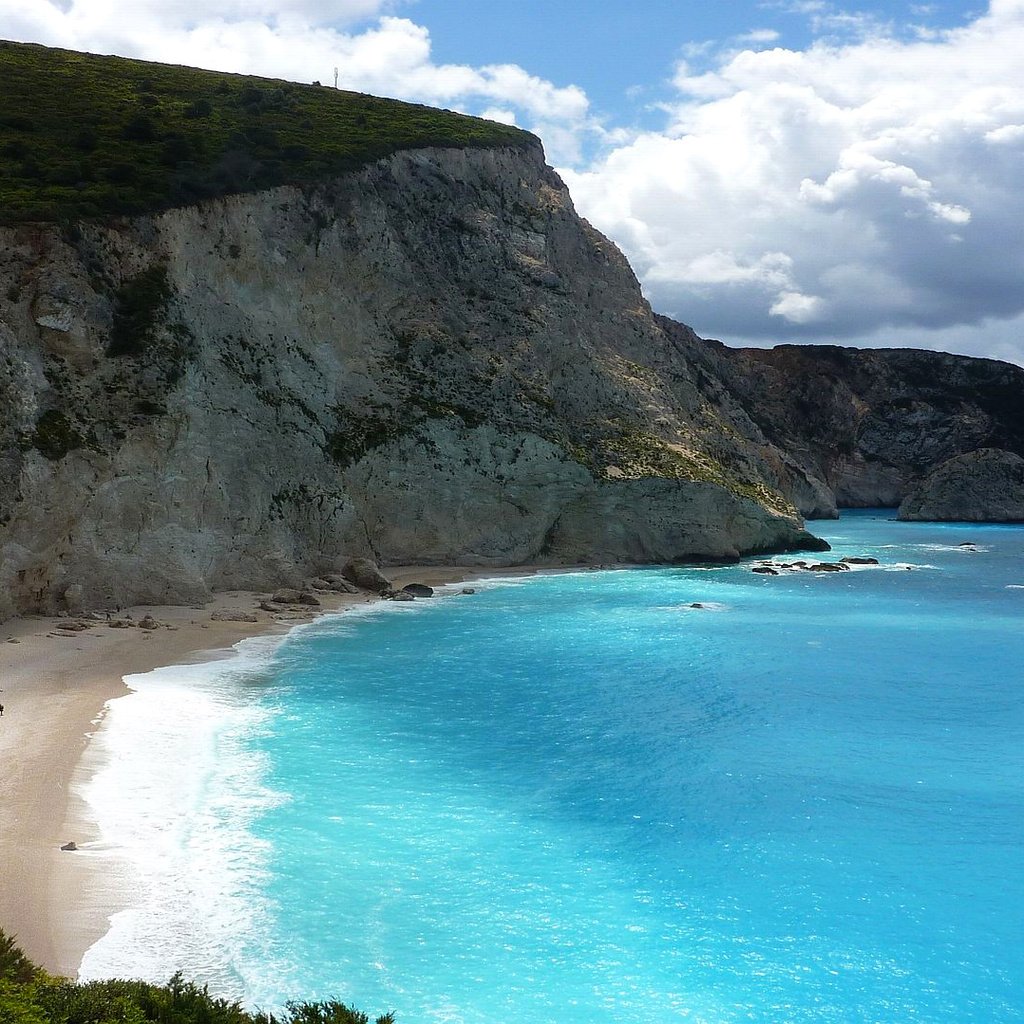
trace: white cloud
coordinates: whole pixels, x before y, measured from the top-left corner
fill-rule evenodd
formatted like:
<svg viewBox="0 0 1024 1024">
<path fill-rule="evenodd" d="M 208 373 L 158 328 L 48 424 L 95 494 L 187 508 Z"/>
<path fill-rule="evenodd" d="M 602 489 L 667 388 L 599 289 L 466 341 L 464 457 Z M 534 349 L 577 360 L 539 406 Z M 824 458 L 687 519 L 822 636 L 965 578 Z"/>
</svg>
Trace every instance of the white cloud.
<svg viewBox="0 0 1024 1024">
<path fill-rule="evenodd" d="M 770 315 L 784 318 L 794 324 L 812 323 L 823 318 L 823 302 L 819 297 L 804 295 L 798 292 L 790 291 L 781 291 L 769 311 Z"/>
<path fill-rule="evenodd" d="M 675 79 L 677 94 L 662 132 L 649 132 L 613 149 L 588 169 L 564 172 L 581 213 L 625 247 L 655 307 L 723 340 L 855 340 L 888 332 L 992 331 L 994 323 L 1024 314 L 1024 292 L 1019 283 L 1024 260 L 1024 193 L 1019 184 L 1024 145 L 1024 0 L 994 0 L 988 11 L 967 25 L 926 41 L 874 35 L 846 46 L 820 41 L 803 51 L 776 49 L 724 54 L 700 74 L 681 64 Z"/>
<path fill-rule="evenodd" d="M 333 82 L 334 68 L 338 67 L 340 87 L 473 111 L 492 110 L 527 127 L 547 126 L 550 132 L 549 153 L 554 160 L 577 160 L 583 136 L 604 134 L 590 113 L 587 95 L 575 85 L 559 86 L 510 63 L 478 67 L 433 62 L 429 30 L 406 18 L 394 16 L 392 0 L 219 0 L 214 6 L 199 0 L 137 0 L 129 5 L 109 0 L 70 0 L 62 9 L 47 0 L 0 0 L 0 21 L 8 38 L 153 60 L 300 81 Z"/>
<path fill-rule="evenodd" d="M 992 143 L 1001 144 L 1005 143 L 1010 144 L 1017 142 L 1024 138 L 1024 125 L 1018 124 L 1011 124 L 999 127 L 986 132 L 985 139 Z"/>
<path fill-rule="evenodd" d="M 480 111 L 479 116 L 486 119 L 513 126 L 517 125 L 516 115 L 514 111 L 497 107 L 491 107 Z"/>
<path fill-rule="evenodd" d="M 752 45 L 765 44 L 776 42 L 780 37 L 780 33 L 773 29 L 756 29 L 733 38 L 733 42 Z"/>
</svg>

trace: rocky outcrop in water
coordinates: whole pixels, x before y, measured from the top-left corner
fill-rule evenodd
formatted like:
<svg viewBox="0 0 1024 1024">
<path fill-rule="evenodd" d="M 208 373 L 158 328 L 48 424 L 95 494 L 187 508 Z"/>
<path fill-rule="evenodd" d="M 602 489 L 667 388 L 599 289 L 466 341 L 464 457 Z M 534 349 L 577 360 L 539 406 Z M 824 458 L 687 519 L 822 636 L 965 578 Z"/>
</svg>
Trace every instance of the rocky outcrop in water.
<svg viewBox="0 0 1024 1024">
<path fill-rule="evenodd" d="M 996 449 L 982 449 L 947 460 L 934 470 L 906 496 L 900 507 L 898 518 L 904 520 L 986 522 L 1024 522 L 1024 459 L 1014 453 Z"/>
<path fill-rule="evenodd" d="M 796 505 L 810 517 L 830 514 L 829 499 L 838 507 L 897 506 L 922 476 L 951 458 L 985 447 L 1003 448 L 1024 456 L 1024 369 L 1004 362 L 908 349 L 862 350 L 824 346 L 780 346 L 770 350 L 731 350 L 711 344 L 708 351 L 722 380 L 767 438 L 797 464 L 806 484 L 791 493 Z"/>
</svg>

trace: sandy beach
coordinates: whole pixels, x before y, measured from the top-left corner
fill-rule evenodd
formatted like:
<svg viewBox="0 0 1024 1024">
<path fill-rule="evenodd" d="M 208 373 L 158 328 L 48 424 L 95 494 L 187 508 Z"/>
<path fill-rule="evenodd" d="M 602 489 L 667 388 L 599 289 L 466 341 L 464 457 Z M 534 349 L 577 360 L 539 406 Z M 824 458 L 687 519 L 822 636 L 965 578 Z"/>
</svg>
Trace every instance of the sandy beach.
<svg viewBox="0 0 1024 1024">
<path fill-rule="evenodd" d="M 0 862 L 5 866 L 0 887 L 0 927 L 14 936 L 30 958 L 54 972 L 74 978 L 85 950 L 106 932 L 110 915 L 129 903 L 125 880 L 111 867 L 110 858 L 100 860 L 59 849 L 69 841 L 86 848 L 100 837 L 83 801 L 74 795 L 72 783 L 92 736 L 101 725 L 106 703 L 129 693 L 122 677 L 176 664 L 204 662 L 227 656 L 235 644 L 249 637 L 285 632 L 324 613 L 337 612 L 379 599 L 373 594 L 318 594 L 323 606 L 280 616 L 256 609 L 266 594 L 228 591 L 201 607 L 151 606 L 120 610 L 137 622 L 151 614 L 159 628 L 110 628 L 103 611 L 94 619 L 27 617 L 0 623 L 0 758 L 4 775 L 0 808 Z M 398 587 L 414 581 L 436 586 L 493 573 L 494 569 L 393 567 L 386 571 Z M 256 613 L 259 621 L 247 623 L 219 617 L 236 613 Z M 78 621 L 87 625 L 78 631 L 62 628 Z"/>
</svg>

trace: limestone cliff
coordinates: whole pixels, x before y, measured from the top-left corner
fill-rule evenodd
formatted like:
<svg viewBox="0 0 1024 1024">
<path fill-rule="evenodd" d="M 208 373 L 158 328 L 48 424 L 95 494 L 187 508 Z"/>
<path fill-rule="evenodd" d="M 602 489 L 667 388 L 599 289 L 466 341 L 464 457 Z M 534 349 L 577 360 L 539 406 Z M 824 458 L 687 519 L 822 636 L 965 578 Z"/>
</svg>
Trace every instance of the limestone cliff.
<svg viewBox="0 0 1024 1024">
<path fill-rule="evenodd" d="M 262 587 L 298 579 L 360 553 L 388 562 L 503 564 L 734 558 L 741 553 L 794 548 L 811 543 L 789 498 L 823 486 L 744 411 L 736 396 L 691 360 L 692 332 L 654 317 L 620 252 L 582 220 L 538 148 L 405 150 L 325 185 L 232 196 L 134 219 L 4 227 L 0 234 L 0 612 L 59 609 L 69 586 L 89 604 L 197 600 L 214 587 Z"/>
<path fill-rule="evenodd" d="M 920 480 L 946 460 L 985 447 L 1001 448 L 1024 456 L 1024 369 L 1007 363 L 918 350 L 860 350 L 827 346 L 780 346 L 770 350 L 734 350 L 704 342 L 703 351 L 692 352 L 691 359 L 711 364 L 731 393 L 772 443 L 785 451 L 799 468 L 800 488 L 788 492 L 805 516 L 827 516 L 836 507 L 897 506 Z"/>
<path fill-rule="evenodd" d="M 1024 522 L 1024 459 L 1014 453 L 993 449 L 980 449 L 948 460 L 936 468 L 905 497 L 898 512 L 900 520 L 994 522 Z"/>
</svg>

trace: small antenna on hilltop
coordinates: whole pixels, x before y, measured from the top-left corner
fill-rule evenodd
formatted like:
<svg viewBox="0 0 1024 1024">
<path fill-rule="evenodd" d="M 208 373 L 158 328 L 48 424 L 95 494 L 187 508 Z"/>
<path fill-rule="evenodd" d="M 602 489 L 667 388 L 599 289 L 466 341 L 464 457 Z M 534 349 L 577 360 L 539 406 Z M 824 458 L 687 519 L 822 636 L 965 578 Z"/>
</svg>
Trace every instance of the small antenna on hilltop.
<svg viewBox="0 0 1024 1024">
<path fill-rule="evenodd" d="M 338 84 L 339 71 L 338 67 L 334 67 L 334 86 L 337 90 Z"/>
</svg>

